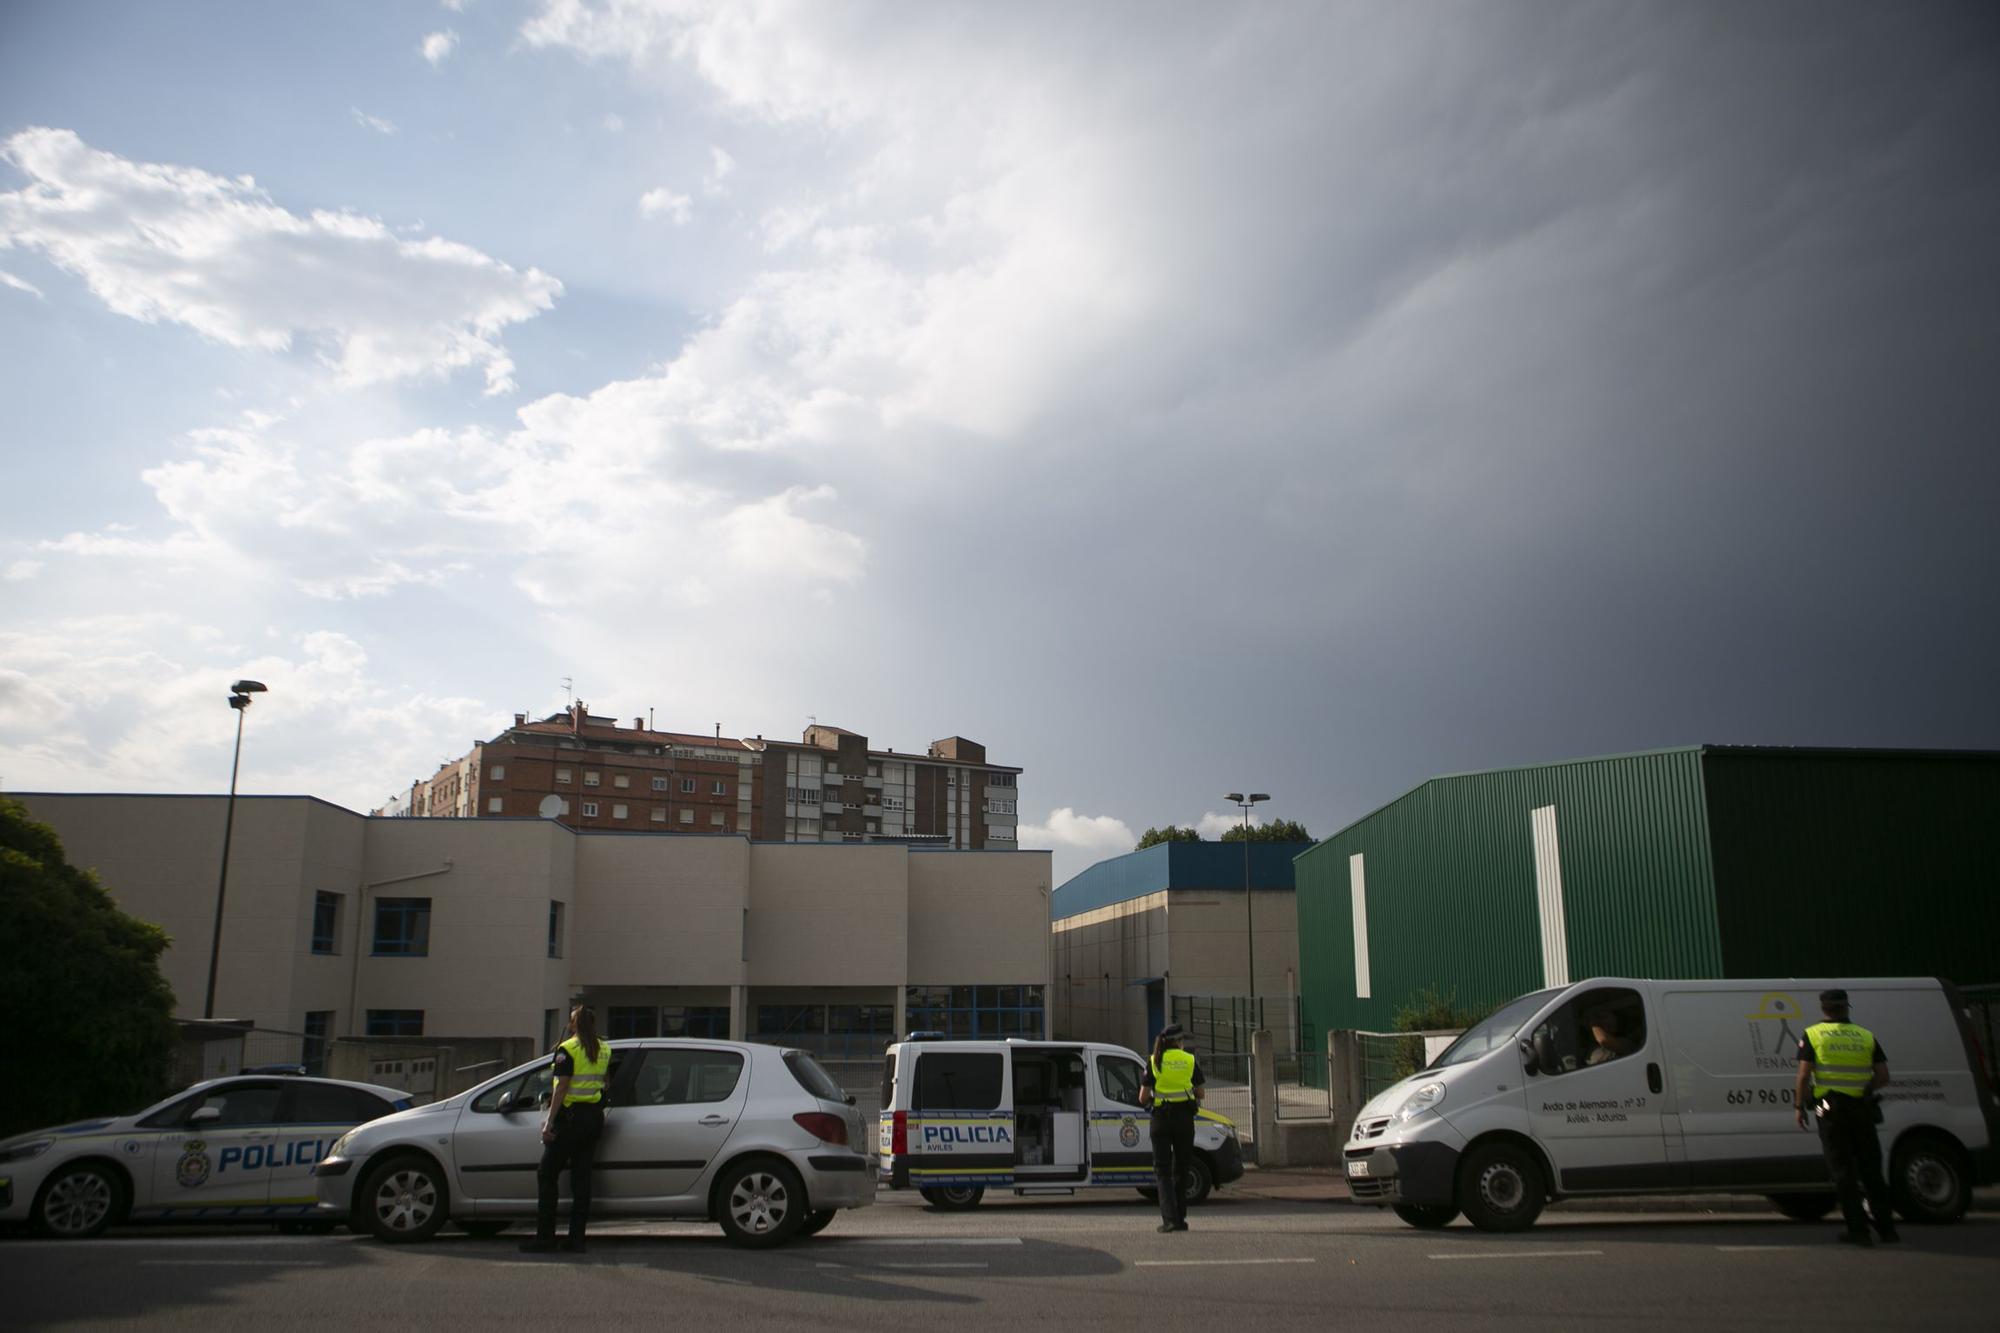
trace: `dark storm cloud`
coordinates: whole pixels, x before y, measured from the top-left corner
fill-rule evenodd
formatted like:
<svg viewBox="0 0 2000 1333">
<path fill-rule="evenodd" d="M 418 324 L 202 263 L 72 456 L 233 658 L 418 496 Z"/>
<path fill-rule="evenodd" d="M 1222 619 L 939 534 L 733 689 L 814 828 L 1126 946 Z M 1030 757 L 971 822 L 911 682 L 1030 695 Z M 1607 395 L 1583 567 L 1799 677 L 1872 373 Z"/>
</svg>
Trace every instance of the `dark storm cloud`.
<svg viewBox="0 0 2000 1333">
<path fill-rule="evenodd" d="M 1076 375 L 1065 403 L 971 481 L 956 522 L 1007 551 L 1007 579 L 978 598 L 1023 645 L 1010 659 L 1027 765 L 1073 778 L 1045 799 L 1143 824 L 1194 815 L 1239 777 L 1285 789 L 1285 809 L 1325 832 L 1433 772 L 1707 740 L 1805 744 L 2000 745 L 1993 515 L 2000 380 L 1992 371 L 2000 318 L 2000 47 L 1990 9 L 1967 6 L 1533 6 L 1455 10 L 1257 11 L 1216 37 L 1216 58 L 1134 151 L 1159 208 L 1131 239 L 1183 276 L 1167 318 Z M 961 566 L 924 558 L 940 536 L 920 529 L 884 552 L 924 606 L 964 591 Z"/>
</svg>

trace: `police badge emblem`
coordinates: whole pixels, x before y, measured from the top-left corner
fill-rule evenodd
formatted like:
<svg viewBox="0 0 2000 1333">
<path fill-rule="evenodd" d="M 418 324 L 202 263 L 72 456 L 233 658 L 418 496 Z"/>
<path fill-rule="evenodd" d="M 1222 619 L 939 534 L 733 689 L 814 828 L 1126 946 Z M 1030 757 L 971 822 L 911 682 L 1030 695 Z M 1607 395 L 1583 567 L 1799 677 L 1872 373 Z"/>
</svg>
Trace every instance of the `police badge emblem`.
<svg viewBox="0 0 2000 1333">
<path fill-rule="evenodd" d="M 211 1173 L 211 1164 L 205 1149 L 205 1142 L 201 1140 L 191 1140 L 184 1143 L 184 1151 L 176 1166 L 176 1180 L 184 1188 L 195 1188 L 205 1183 Z"/>
<path fill-rule="evenodd" d="M 1139 1139 L 1139 1131 L 1134 1118 L 1127 1117 L 1122 1122 L 1119 1132 L 1119 1137 L 1121 1144 L 1127 1147 L 1135 1147 Z"/>
</svg>

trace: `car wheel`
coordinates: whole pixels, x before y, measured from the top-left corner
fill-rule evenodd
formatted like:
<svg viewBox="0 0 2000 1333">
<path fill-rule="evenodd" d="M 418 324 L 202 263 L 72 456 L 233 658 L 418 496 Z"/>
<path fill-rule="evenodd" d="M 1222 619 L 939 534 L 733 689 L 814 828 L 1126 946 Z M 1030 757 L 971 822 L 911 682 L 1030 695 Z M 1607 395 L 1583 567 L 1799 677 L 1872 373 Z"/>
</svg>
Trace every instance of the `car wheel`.
<svg viewBox="0 0 2000 1333">
<path fill-rule="evenodd" d="M 1925 1136 L 1908 1139 L 1895 1151 L 1889 1183 L 1896 1211 L 1913 1223 L 1944 1223 L 1959 1220 L 1968 1209 L 1970 1192 L 1964 1158 L 1954 1145 L 1935 1137 Z"/>
<path fill-rule="evenodd" d="M 1837 1196 L 1823 1193 L 1783 1193 L 1768 1196 L 1770 1202 L 1783 1215 L 1794 1220 L 1811 1222 L 1823 1219 L 1838 1205 Z"/>
<path fill-rule="evenodd" d="M 496 1236 L 506 1231 L 512 1223 L 508 1220 L 500 1219 L 491 1219 L 462 1222 L 458 1224 L 461 1230 L 474 1237 L 485 1238 Z"/>
<path fill-rule="evenodd" d="M 1545 1204 L 1546 1193 L 1539 1165 L 1528 1151 L 1512 1143 L 1491 1143 L 1468 1154 L 1461 1166 L 1458 1186 L 1461 1209 L 1474 1226 L 1484 1231 L 1507 1232 L 1524 1230 L 1533 1224 Z"/>
<path fill-rule="evenodd" d="M 804 1189 L 792 1168 L 777 1162 L 753 1159 L 728 1168 L 718 1188 L 719 1218 L 727 1240 L 750 1249 L 780 1246 L 798 1232 L 808 1213 Z"/>
<path fill-rule="evenodd" d="M 834 1220 L 838 1210 L 828 1209 L 815 1211 L 808 1214 L 800 1226 L 798 1233 L 801 1237 L 813 1235 L 822 1231 Z"/>
<path fill-rule="evenodd" d="M 984 1190 L 982 1186 L 959 1186 L 931 1187 L 920 1189 L 920 1194 L 934 1207 L 942 1211 L 965 1211 L 977 1207 L 983 1198 Z"/>
<path fill-rule="evenodd" d="M 1392 1209 L 1396 1215 L 1409 1225 L 1421 1229 L 1440 1229 L 1447 1226 L 1459 1216 L 1459 1209 L 1454 1205 L 1429 1205 L 1393 1204 Z"/>
<path fill-rule="evenodd" d="M 412 1155 L 391 1158 L 373 1169 L 365 1179 L 355 1204 L 360 1223 L 379 1239 L 391 1242 L 428 1241 L 442 1228 L 448 1217 L 448 1191 L 441 1169 L 427 1159 Z"/>
<path fill-rule="evenodd" d="M 1189 1207 L 1200 1205 L 1208 1200 L 1213 1190 L 1213 1172 L 1205 1160 L 1196 1155 L 1191 1161 L 1181 1183 L 1183 1205 Z"/>
<path fill-rule="evenodd" d="M 57 1239 L 84 1239 L 99 1235 L 122 1213 L 124 1186 L 110 1169 L 87 1161 L 57 1171 L 44 1183 L 35 1200 L 31 1219 L 36 1234 Z"/>
</svg>

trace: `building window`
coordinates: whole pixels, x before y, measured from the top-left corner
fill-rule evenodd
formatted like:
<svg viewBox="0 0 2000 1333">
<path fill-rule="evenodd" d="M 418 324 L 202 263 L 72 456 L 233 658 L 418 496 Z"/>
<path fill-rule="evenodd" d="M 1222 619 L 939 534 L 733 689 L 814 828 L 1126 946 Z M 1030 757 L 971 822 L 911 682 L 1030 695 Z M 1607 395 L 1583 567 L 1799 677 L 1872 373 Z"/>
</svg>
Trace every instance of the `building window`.
<svg viewBox="0 0 2000 1333">
<path fill-rule="evenodd" d="M 953 1038 L 993 1038 L 1018 1037 L 1040 1039 L 1044 1032 L 1044 989 L 1038 985 L 1014 986 L 913 986 L 906 988 L 906 1015 L 909 1029 L 939 1031 Z"/>
<path fill-rule="evenodd" d="M 321 1077 L 325 1075 L 334 1011 L 308 1011 L 304 1017 L 301 1062 L 308 1076 Z"/>
<path fill-rule="evenodd" d="M 883 796 L 881 804 L 886 811 L 904 811 L 906 807 L 906 801 L 904 797 L 898 796 Z"/>
<path fill-rule="evenodd" d="M 711 813 L 711 825 L 717 827 L 722 827 L 725 823 L 725 813 L 721 811 L 715 811 Z"/>
<path fill-rule="evenodd" d="M 612 816 L 614 819 L 623 820 L 628 817 L 628 806 L 624 804 L 614 804 L 612 808 Z"/>
<path fill-rule="evenodd" d="M 598 813 L 598 803 L 593 801 L 585 801 L 581 803 L 581 814 L 585 817 L 595 817 Z"/>
<path fill-rule="evenodd" d="M 1016 775 L 1009 773 L 991 773 L 987 775 L 987 785 L 1002 787 L 1012 787 L 1016 785 L 1015 780 Z"/>
<path fill-rule="evenodd" d="M 368 1009 L 366 1017 L 366 1035 L 370 1037 L 415 1037 L 423 1035 L 424 1011 L 415 1009 Z"/>
<path fill-rule="evenodd" d="M 494 764 L 489 767 L 488 781 L 502 781 L 505 777 L 505 765 Z"/>
<path fill-rule="evenodd" d="M 660 792 L 666 792 L 669 788 L 669 780 L 663 776 L 654 776 L 651 780 L 651 785 L 653 791 Z"/>
<path fill-rule="evenodd" d="M 544 1012 L 543 1032 L 541 1045 L 544 1050 L 552 1049 L 560 1032 L 559 1021 L 560 1010 L 547 1008 Z"/>
<path fill-rule="evenodd" d="M 1016 813 L 1016 802 L 1009 800 L 989 800 L 984 803 L 984 814 L 1002 814 L 1011 815 Z"/>
<path fill-rule="evenodd" d="M 694 811 L 690 808 L 683 807 L 679 812 L 679 823 L 687 825 L 691 825 L 694 821 Z"/>
<path fill-rule="evenodd" d="M 560 959 L 563 955 L 564 925 L 565 905 L 559 901 L 551 900 L 549 906 L 548 927 L 547 958 Z"/>
<path fill-rule="evenodd" d="M 613 784 L 615 788 L 629 788 L 630 784 L 629 776 L 625 774 L 615 774 L 613 778 Z"/>
<path fill-rule="evenodd" d="M 569 784 L 572 780 L 571 770 L 567 768 L 556 768 L 554 781 L 558 784 Z"/>
<path fill-rule="evenodd" d="M 377 955 L 400 956 L 428 956 L 428 939 L 432 900 L 428 898 L 383 898 L 376 901 L 373 952 Z"/>
<path fill-rule="evenodd" d="M 660 1012 L 661 1029 L 659 1036 L 672 1037 L 728 1040 L 730 1031 L 728 1006 L 664 1006 Z"/>
<path fill-rule="evenodd" d="M 667 818 L 667 810 L 663 807 L 655 807 L 651 809 L 649 817 L 652 822 L 666 822 Z"/>
<path fill-rule="evenodd" d="M 311 950 L 313 954 L 330 955 L 338 952 L 337 944 L 341 895 L 320 890 L 315 897 Z"/>
<path fill-rule="evenodd" d="M 1015 829 L 1010 826 L 998 826 L 989 828 L 988 833 L 989 840 L 996 841 L 1015 841 Z"/>
<path fill-rule="evenodd" d="M 502 813 L 503 807 L 503 798 L 497 797 L 490 797 L 488 803 L 488 813 L 497 815 Z"/>
<path fill-rule="evenodd" d="M 692 794 L 696 789 L 696 780 L 693 778 L 682 778 L 680 782 L 680 789 L 683 794 Z"/>
<path fill-rule="evenodd" d="M 947 770 L 947 787 L 956 787 L 958 784 L 958 775 L 956 770 Z"/>
<path fill-rule="evenodd" d="M 652 1006 L 610 1006 L 607 1011 L 606 1037 L 610 1039 L 653 1038 L 659 1035 L 659 1010 Z"/>
<path fill-rule="evenodd" d="M 558 814 L 567 816 L 570 812 L 570 805 L 567 799 L 559 798 L 559 809 Z"/>
<path fill-rule="evenodd" d="M 728 792 L 728 786 L 726 781 L 722 780 L 714 780 L 711 785 L 711 794 L 717 796 L 726 796 Z"/>
<path fill-rule="evenodd" d="M 600 784 L 600 775 L 597 771 L 585 770 L 583 778 L 583 785 L 587 787 L 598 787 Z"/>
</svg>

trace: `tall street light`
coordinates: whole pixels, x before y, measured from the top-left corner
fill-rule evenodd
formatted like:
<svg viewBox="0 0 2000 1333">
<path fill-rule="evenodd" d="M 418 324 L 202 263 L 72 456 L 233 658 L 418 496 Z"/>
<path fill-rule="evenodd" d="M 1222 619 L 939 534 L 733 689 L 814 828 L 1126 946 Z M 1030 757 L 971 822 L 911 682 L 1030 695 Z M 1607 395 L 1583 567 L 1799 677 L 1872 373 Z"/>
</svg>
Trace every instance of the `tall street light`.
<svg viewBox="0 0 2000 1333">
<path fill-rule="evenodd" d="M 226 808 L 225 827 L 211 946 L 211 951 L 204 1008 L 204 1019 L 213 1019 L 231 840 L 233 829 L 233 814 L 240 759 L 244 712 L 252 704 L 252 694 L 266 692 L 268 687 L 261 682 L 245 679 L 232 684 L 228 704 L 237 714 L 237 728 L 228 801 Z"/>
<path fill-rule="evenodd" d="M 1225 799 L 1241 807 L 1244 820 L 1243 856 L 1246 909 L 1246 940 L 1250 1030 L 1254 1047 L 1254 1033 L 1259 1027 L 1257 993 L 1254 969 L 1254 921 L 1250 867 L 1250 815 L 1254 805 L 1271 799 L 1268 793 L 1227 793 Z M 1254 1136 L 1257 1123 L 1257 1081 L 1252 1069 L 1249 1078 L 1251 1122 Z"/>
</svg>

